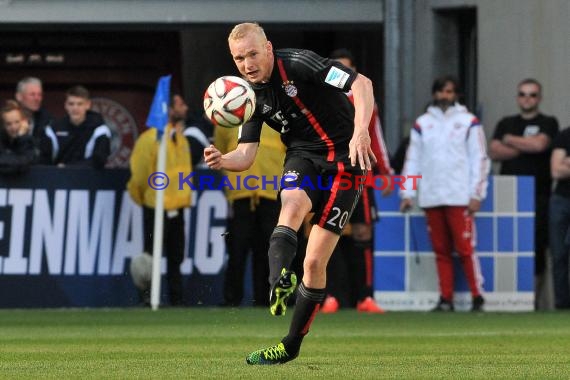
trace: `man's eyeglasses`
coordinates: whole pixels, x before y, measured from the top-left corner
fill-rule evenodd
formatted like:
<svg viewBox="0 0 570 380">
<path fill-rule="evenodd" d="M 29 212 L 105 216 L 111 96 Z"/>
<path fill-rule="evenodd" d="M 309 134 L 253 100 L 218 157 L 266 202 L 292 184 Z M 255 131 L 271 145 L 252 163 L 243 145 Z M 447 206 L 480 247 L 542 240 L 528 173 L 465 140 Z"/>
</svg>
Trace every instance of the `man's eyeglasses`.
<svg viewBox="0 0 570 380">
<path fill-rule="evenodd" d="M 534 92 L 532 93 L 518 92 L 518 97 L 526 97 L 537 98 L 539 94 Z"/>
</svg>

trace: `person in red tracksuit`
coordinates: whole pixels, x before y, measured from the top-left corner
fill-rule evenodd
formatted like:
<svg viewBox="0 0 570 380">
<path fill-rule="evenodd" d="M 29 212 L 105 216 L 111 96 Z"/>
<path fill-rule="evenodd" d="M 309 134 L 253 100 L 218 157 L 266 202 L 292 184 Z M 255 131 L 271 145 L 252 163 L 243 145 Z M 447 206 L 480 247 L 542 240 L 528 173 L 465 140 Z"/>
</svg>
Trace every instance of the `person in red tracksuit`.
<svg viewBox="0 0 570 380">
<path fill-rule="evenodd" d="M 374 253 L 373 246 L 374 236 L 373 231 L 374 223 L 377 219 L 377 210 L 374 195 L 374 189 L 370 184 L 374 175 L 391 176 L 394 172 L 390 165 L 388 152 L 383 137 L 377 104 L 374 104 L 374 108 L 368 129 L 371 140 L 371 148 L 378 161 L 369 174 L 369 178 L 350 219 L 351 230 L 349 235 L 344 235 L 339 243 L 335 259 L 332 266 L 333 276 L 338 277 L 339 273 L 343 268 L 337 267 L 346 263 L 349 280 L 355 294 L 357 311 L 371 313 L 384 313 L 383 309 L 374 301 L 373 294 Z M 339 310 L 340 304 L 337 293 L 341 291 L 335 287 L 335 279 L 333 278 L 321 311 L 325 313 L 333 313 Z M 352 70 L 356 71 L 356 66 L 353 54 L 348 49 L 337 49 L 331 53 L 330 58 L 339 62 Z M 387 182 L 382 194 L 386 197 L 391 191 L 391 187 Z M 353 102 L 352 92 L 347 92 L 349 99 Z"/>
<path fill-rule="evenodd" d="M 474 251 L 475 240 L 474 214 L 479 210 L 482 200 L 486 197 L 490 164 L 486 149 L 486 141 L 483 128 L 478 119 L 463 106 L 456 102 L 458 89 L 457 81 L 451 77 L 443 77 L 435 80 L 432 87 L 433 104 L 417 119 L 411 134 L 402 175 L 420 175 L 418 197 L 418 205 L 425 210 L 429 233 L 436 259 L 436 265 L 439 279 L 440 299 L 434 311 L 453 311 L 454 274 L 452 252 L 457 252 L 472 296 L 472 311 L 482 311 L 484 302 L 482 295 L 482 278 L 479 261 Z M 401 200 L 401 211 L 408 211 L 412 206 L 412 199 L 415 195 L 415 189 L 408 187 L 400 192 Z"/>
</svg>

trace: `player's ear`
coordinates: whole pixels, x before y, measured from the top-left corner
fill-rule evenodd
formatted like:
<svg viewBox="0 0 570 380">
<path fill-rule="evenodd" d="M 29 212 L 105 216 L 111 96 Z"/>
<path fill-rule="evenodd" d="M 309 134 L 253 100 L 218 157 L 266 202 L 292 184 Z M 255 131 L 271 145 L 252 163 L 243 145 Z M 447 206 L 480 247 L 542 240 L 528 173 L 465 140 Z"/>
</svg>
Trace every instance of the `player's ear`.
<svg viewBox="0 0 570 380">
<path fill-rule="evenodd" d="M 268 53 L 271 53 L 273 50 L 272 43 L 269 41 L 267 41 L 266 44 L 266 49 Z"/>
</svg>

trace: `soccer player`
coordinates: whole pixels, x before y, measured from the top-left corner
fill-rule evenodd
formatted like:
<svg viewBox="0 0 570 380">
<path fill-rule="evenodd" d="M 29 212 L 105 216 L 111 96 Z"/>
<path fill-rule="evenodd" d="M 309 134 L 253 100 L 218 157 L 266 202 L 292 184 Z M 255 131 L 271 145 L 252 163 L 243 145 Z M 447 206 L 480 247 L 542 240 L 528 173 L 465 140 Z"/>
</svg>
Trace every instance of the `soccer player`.
<svg viewBox="0 0 570 380">
<path fill-rule="evenodd" d="M 364 176 L 375 161 L 368 130 L 374 104 L 372 85 L 370 80 L 337 62 L 322 57 L 311 51 L 298 49 L 286 49 L 274 50 L 261 27 L 254 22 L 235 25 L 228 38 L 230 52 L 239 71 L 252 86 L 256 95 L 256 109 L 252 119 L 241 127 L 239 142 L 235 150 L 223 155 L 213 145 L 204 150 L 205 163 L 213 169 L 243 171 L 251 166 L 256 155 L 263 121 L 280 133 L 287 148 L 280 194 L 282 206 L 277 225 L 270 240 L 269 254 L 270 276 L 270 312 L 274 315 L 285 314 L 287 300 L 297 286 L 296 274 L 289 270 L 297 248 L 297 233 L 305 217 L 311 210 L 315 212 L 304 261 L 304 276 L 298 288 L 296 305 L 288 334 L 278 344 L 252 352 L 246 359 L 248 364 L 278 364 L 288 362 L 298 356 L 301 344 L 325 296 L 327 264 L 344 226 L 348 220 L 363 186 L 356 176 Z M 332 179 L 330 186 L 310 186 L 317 180 L 327 182 L 328 177 Z M 354 94 L 354 107 L 344 93 L 349 91 Z M 348 187 L 344 181 L 352 181 Z"/>
</svg>

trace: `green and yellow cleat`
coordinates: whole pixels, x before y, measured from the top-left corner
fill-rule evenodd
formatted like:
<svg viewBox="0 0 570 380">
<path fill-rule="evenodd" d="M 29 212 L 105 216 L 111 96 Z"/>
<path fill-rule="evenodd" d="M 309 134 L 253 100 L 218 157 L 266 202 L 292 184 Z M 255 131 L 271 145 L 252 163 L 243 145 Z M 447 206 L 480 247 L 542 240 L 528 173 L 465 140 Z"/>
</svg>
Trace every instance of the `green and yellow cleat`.
<svg viewBox="0 0 570 380">
<path fill-rule="evenodd" d="M 258 350 L 251 353 L 246 357 L 247 364 L 252 365 L 271 365 L 282 364 L 287 362 L 296 358 L 297 355 L 290 355 L 286 350 L 283 343 L 278 343 L 280 344 L 263 349 Z"/>
<path fill-rule="evenodd" d="M 275 316 L 280 316 L 285 314 L 288 299 L 295 291 L 297 284 L 297 279 L 296 274 L 283 268 L 280 277 L 273 285 L 270 292 L 270 313 Z"/>
</svg>

